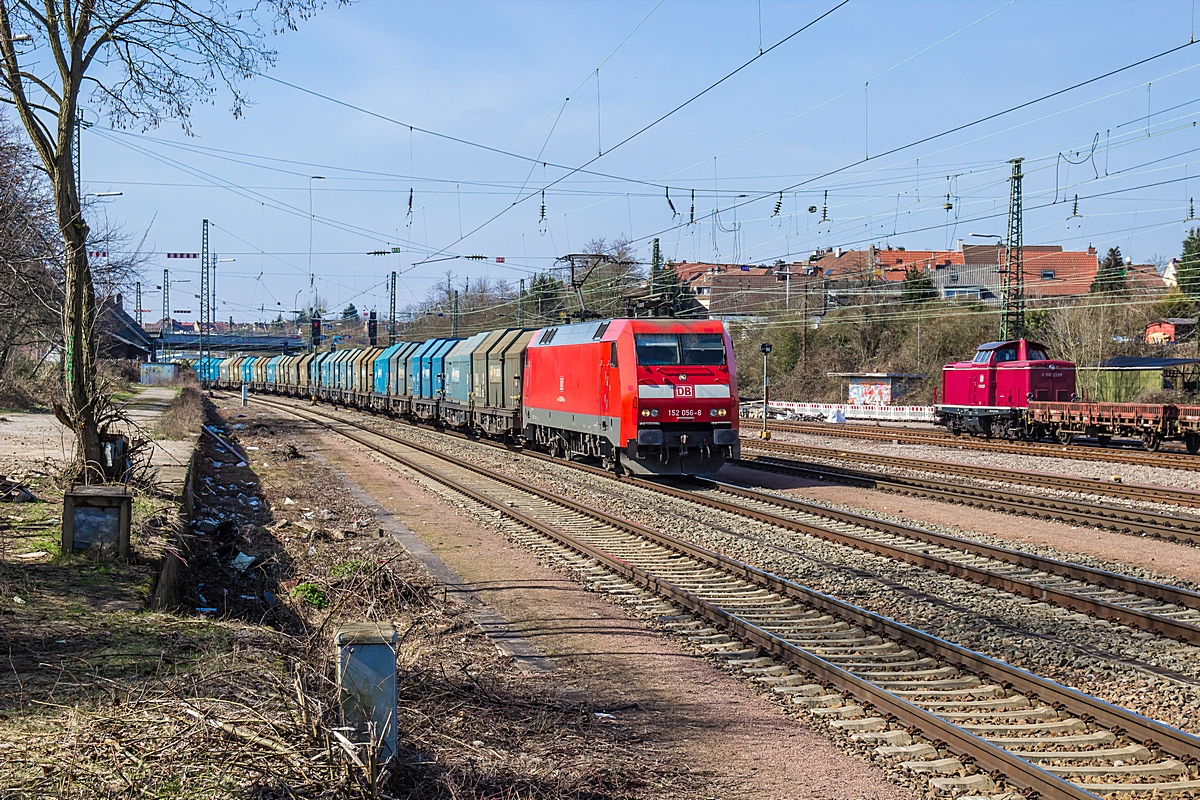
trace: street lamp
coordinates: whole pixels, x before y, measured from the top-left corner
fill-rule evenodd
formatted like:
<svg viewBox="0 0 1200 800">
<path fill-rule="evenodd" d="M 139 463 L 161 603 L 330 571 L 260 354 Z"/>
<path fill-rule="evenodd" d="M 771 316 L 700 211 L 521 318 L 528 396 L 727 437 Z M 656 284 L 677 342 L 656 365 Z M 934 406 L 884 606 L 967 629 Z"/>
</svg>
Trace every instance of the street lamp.
<svg viewBox="0 0 1200 800">
<path fill-rule="evenodd" d="M 760 439 L 766 440 L 770 440 L 770 433 L 767 426 L 769 404 L 768 357 L 772 349 L 772 345 L 764 342 L 760 344 L 760 350 L 763 355 L 763 388 L 764 392 L 763 403 L 763 425 L 759 435 Z"/>
</svg>

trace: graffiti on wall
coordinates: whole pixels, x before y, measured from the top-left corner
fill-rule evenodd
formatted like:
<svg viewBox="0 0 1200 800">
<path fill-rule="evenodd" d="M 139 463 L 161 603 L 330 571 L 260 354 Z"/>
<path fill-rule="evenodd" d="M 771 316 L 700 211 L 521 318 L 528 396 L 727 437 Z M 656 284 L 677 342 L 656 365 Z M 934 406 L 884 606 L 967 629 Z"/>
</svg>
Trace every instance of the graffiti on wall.
<svg viewBox="0 0 1200 800">
<path fill-rule="evenodd" d="M 867 379 L 851 379 L 848 389 L 848 400 L 851 405 L 889 405 L 892 399 L 891 384 L 889 380 Z"/>
</svg>

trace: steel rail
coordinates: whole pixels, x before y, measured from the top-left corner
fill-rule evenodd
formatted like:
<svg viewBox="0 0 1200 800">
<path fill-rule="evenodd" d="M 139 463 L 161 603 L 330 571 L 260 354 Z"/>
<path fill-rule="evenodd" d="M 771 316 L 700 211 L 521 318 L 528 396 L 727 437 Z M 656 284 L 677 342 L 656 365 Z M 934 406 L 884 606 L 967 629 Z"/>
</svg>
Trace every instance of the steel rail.
<svg viewBox="0 0 1200 800">
<path fill-rule="evenodd" d="M 1056 458 L 1129 464 L 1194 471 L 1200 471 L 1200 457 L 1174 452 L 1142 453 L 1114 448 L 1066 446 L 1046 443 L 1024 442 L 1020 443 L 979 439 L 969 436 L 953 437 L 949 434 L 882 427 L 789 422 L 777 420 L 769 422 L 769 428 L 779 431 L 833 437 L 896 441 L 908 444 L 920 444 L 951 448 L 978 450 Z"/>
<path fill-rule="evenodd" d="M 1021 515 L 1073 522 L 1082 525 L 1200 544 L 1200 520 L 1119 506 L 1049 497 L 990 487 L 967 486 L 935 479 L 888 475 L 823 464 L 806 464 L 769 457 L 752 456 L 736 462 L 757 469 L 805 475 L 824 476 L 873 488 L 907 495 L 924 496 L 973 507 L 994 509 Z"/>
<path fill-rule="evenodd" d="M 635 483 L 658 492 L 790 530 L 848 546 L 1041 601 L 1192 644 L 1200 644 L 1200 626 L 1027 579 L 926 552 L 893 545 L 833 529 L 806 523 L 733 503 L 727 503 L 690 492 L 634 479 Z M 1193 609 L 1200 609 L 1200 593 L 1102 570 L 917 528 L 714 481 L 692 480 L 718 492 L 819 516 L 829 519 L 963 552 L 1096 585 L 1102 589 L 1113 589 Z"/>
<path fill-rule="evenodd" d="M 937 461 L 785 442 L 743 439 L 742 449 L 815 458 L 850 460 L 861 463 L 1016 484 L 1056 490 L 1093 494 L 1128 500 L 1154 502 L 1196 508 L 1200 508 L 1200 491 L 1144 484 L 1117 482 L 1079 476 L 1070 476 L 989 466 Z"/>
<path fill-rule="evenodd" d="M 611 571 L 715 623 L 722 624 L 735 635 L 794 664 L 818 678 L 846 688 L 886 714 L 887 718 L 919 731 L 993 775 L 1001 775 L 1019 789 L 1040 793 L 1048 798 L 1097 799 L 1096 795 L 995 745 L 907 701 L 666 580 L 441 473 L 350 432 L 336 429 L 335 424 L 359 429 L 391 442 L 395 437 L 347 420 L 332 418 L 333 425 L 287 405 L 256 400 L 323 427 L 394 460 L 493 509 L 595 561 Z M 566 497 L 532 487 L 516 479 L 416 443 L 400 440 L 402 445 L 601 522 L 776 593 L 838 616 L 883 636 L 966 669 L 982 680 L 994 681 L 1034 699 L 1045 701 L 1082 719 L 1191 763 L 1200 758 L 1200 739 L 1182 731 L 855 606 L 715 552 L 590 507 Z M 1153 791 L 1154 784 L 1144 784 L 1146 791 Z"/>
<path fill-rule="evenodd" d="M 1036 600 L 1187 643 L 1200 645 L 1200 626 L 1188 622 L 1112 602 L 1097 597 L 931 553 L 899 546 L 827 527 L 810 524 L 743 505 L 718 501 L 693 492 L 627 475 L 619 479 L 643 489 L 873 553 Z M 710 480 L 693 479 L 696 483 L 719 492 L 905 538 L 1097 586 L 1103 590 L 1116 590 L 1200 611 L 1200 593 L 1126 575 L 958 537 L 828 507 L 795 498 L 789 498 Z M 612 479 L 614 473 L 587 465 L 564 461 L 526 450 L 525 455 Z M 375 435 L 406 446 L 415 446 L 411 441 L 384 431 L 369 429 Z M 313 413 L 350 424 L 358 424 L 310 409 Z"/>
</svg>

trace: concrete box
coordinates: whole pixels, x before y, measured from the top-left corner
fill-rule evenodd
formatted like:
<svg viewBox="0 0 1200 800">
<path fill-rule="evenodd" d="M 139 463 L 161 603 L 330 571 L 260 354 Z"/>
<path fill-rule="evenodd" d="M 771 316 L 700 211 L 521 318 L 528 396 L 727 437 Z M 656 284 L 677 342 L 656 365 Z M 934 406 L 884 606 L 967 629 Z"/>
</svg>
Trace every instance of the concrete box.
<svg viewBox="0 0 1200 800">
<path fill-rule="evenodd" d="M 344 727 L 353 728 L 347 737 L 356 743 L 367 744 L 373 740 L 378 746 L 376 762 L 383 763 L 395 757 L 398 751 L 398 695 L 395 647 L 400 637 L 392 625 L 385 623 L 349 623 L 341 626 L 334 632 L 334 642 L 337 653 L 337 678 Z"/>
<path fill-rule="evenodd" d="M 101 549 L 115 549 L 120 559 L 129 559 L 132 503 L 132 494 L 122 486 L 76 486 L 65 493 L 61 544 L 63 555 L 80 550 Z"/>
</svg>

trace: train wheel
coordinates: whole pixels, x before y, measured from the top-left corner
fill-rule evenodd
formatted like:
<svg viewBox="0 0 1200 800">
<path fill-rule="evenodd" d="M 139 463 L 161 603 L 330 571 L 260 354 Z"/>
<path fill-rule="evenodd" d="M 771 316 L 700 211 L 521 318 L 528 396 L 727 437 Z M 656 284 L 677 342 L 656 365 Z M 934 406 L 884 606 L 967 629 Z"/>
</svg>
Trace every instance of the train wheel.
<svg viewBox="0 0 1200 800">
<path fill-rule="evenodd" d="M 1194 455 L 1200 450 L 1200 435 L 1196 434 L 1189 434 L 1185 436 L 1185 445 L 1188 453 Z"/>
<path fill-rule="evenodd" d="M 1161 444 L 1161 439 L 1155 432 L 1145 432 L 1142 437 L 1142 441 L 1144 449 L 1151 452 L 1156 452 L 1159 448 Z"/>
</svg>

